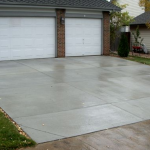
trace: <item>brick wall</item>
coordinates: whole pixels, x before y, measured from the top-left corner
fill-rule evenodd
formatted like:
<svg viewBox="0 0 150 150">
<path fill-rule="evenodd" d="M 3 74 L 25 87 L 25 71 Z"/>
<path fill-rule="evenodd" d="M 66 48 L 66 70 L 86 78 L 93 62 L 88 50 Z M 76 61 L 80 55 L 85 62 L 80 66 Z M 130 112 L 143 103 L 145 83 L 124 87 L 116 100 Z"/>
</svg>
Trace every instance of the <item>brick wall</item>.
<svg viewBox="0 0 150 150">
<path fill-rule="evenodd" d="M 103 21 L 103 29 L 104 27 L 103 34 L 103 55 L 109 55 L 110 45 L 110 17 L 109 12 L 103 12 L 103 18 L 104 16 Z"/>
<path fill-rule="evenodd" d="M 56 10 L 57 16 L 57 56 L 58 58 L 65 57 L 65 25 L 62 25 L 60 20 L 62 16 L 64 19 L 65 17 L 65 10 L 63 9 L 58 9 Z"/>
<path fill-rule="evenodd" d="M 56 10 L 57 16 L 57 56 L 58 58 L 65 57 L 65 25 L 62 25 L 60 19 L 61 17 L 65 18 L 65 10 L 63 9 L 58 9 Z M 103 55 L 109 55 L 110 45 L 110 19 L 109 12 L 103 12 L 103 26 L 104 30 L 103 31 Z"/>
</svg>

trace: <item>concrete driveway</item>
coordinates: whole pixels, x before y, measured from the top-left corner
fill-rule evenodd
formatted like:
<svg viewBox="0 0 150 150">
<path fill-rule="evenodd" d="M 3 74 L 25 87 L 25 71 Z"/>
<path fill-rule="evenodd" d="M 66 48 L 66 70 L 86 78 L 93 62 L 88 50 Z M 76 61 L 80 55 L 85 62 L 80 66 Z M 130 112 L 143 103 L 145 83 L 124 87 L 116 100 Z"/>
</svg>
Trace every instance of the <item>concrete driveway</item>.
<svg viewBox="0 0 150 150">
<path fill-rule="evenodd" d="M 37 59 L 31 60 L 9 61 L 0 62 L 0 105 L 23 129 L 32 139 L 39 143 L 75 136 L 88 133 L 110 128 L 138 122 L 144 120 L 150 119 L 150 66 L 144 65 L 138 63 L 117 58 L 102 56 L 95 56 L 91 57 L 76 57 L 53 59 Z"/>
</svg>

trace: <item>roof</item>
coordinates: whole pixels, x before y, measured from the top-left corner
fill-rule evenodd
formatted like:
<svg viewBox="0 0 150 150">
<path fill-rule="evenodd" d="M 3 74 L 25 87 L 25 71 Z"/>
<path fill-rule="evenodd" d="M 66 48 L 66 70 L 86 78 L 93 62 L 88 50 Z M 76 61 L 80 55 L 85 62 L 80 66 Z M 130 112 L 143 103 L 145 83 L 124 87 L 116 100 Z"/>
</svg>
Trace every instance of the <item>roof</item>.
<svg viewBox="0 0 150 150">
<path fill-rule="evenodd" d="M 122 10 L 118 7 L 109 2 L 108 2 L 105 0 L 0 0 L 0 5 L 27 5 L 32 6 L 30 5 L 35 6 L 48 6 L 58 8 L 63 7 L 67 8 L 68 7 L 75 8 L 94 9 L 101 9 L 114 10 L 118 11 Z"/>
<path fill-rule="evenodd" d="M 146 12 L 140 15 L 135 18 L 134 17 L 134 22 L 131 23 L 131 25 L 135 25 L 146 24 L 149 20 L 150 22 L 150 12 Z"/>
</svg>

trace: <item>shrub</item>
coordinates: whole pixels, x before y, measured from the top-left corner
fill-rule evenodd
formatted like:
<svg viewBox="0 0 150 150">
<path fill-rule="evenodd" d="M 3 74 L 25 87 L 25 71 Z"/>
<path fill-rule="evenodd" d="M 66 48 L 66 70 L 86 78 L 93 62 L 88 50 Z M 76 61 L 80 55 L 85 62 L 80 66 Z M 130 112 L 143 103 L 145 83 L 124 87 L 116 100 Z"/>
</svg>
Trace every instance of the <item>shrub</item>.
<svg viewBox="0 0 150 150">
<path fill-rule="evenodd" d="M 142 37 L 141 39 L 139 28 L 139 26 L 137 26 L 135 33 L 133 32 L 132 34 L 135 40 L 134 45 L 135 46 L 141 46 L 142 43 L 144 39 Z"/>
<path fill-rule="evenodd" d="M 121 57 L 128 57 L 130 49 L 128 44 L 128 40 L 125 34 L 122 33 L 119 45 L 118 51 L 118 55 Z"/>
</svg>

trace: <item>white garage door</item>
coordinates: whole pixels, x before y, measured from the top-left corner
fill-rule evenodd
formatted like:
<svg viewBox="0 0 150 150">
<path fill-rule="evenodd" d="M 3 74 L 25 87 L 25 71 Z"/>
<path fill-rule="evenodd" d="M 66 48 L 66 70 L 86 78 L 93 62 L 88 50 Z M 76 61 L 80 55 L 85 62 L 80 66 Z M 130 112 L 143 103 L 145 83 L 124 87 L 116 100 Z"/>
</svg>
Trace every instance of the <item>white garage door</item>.
<svg viewBox="0 0 150 150">
<path fill-rule="evenodd" d="M 67 18 L 66 21 L 66 30 L 65 28 L 66 34 L 66 56 L 76 56 L 93 55 L 101 55 L 101 19 L 93 19 L 71 18 Z"/>
<path fill-rule="evenodd" d="M 55 20 L 54 18 L 42 17 L 0 17 L 0 60 L 12 60 L 25 59 L 40 58 L 55 57 Z"/>
</svg>

